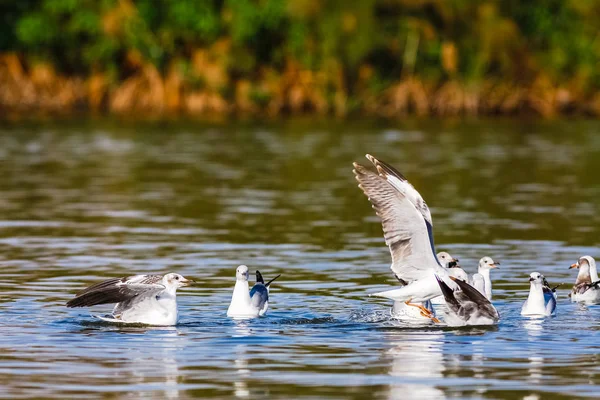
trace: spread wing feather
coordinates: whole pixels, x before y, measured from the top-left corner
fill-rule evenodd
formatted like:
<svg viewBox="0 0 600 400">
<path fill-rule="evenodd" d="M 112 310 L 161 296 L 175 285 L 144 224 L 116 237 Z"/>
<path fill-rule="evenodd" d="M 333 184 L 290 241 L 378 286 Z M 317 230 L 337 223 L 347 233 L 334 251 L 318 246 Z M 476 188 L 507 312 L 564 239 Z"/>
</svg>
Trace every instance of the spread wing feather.
<svg viewBox="0 0 600 400">
<path fill-rule="evenodd" d="M 459 287 L 469 301 L 475 303 L 475 307 L 479 312 L 488 316 L 495 319 L 499 318 L 498 312 L 489 300 L 485 296 L 472 286 L 466 282 L 463 282 L 462 280 L 451 277 L 451 278 Z"/>
<path fill-rule="evenodd" d="M 67 307 L 71 308 L 76 307 L 84 307 L 97 305 L 118 303 L 130 300 L 137 296 L 144 295 L 150 295 L 160 292 L 166 288 L 160 283 L 162 280 L 162 275 L 137 275 L 129 277 L 109 279 L 89 287 L 78 293 L 76 297 L 67 303 Z"/>
<path fill-rule="evenodd" d="M 422 278 L 426 273 L 432 270 L 437 263 L 437 259 L 432 251 L 433 247 L 432 238 L 426 220 L 422 214 L 408 197 L 405 191 L 401 191 L 387 179 L 367 169 L 360 164 L 354 163 L 354 173 L 360 187 L 368 198 L 382 222 L 385 241 L 389 247 L 392 258 L 391 269 L 399 279 L 409 282 Z"/>
<path fill-rule="evenodd" d="M 384 178 L 394 186 L 399 192 L 403 193 L 421 214 L 426 221 L 432 226 L 432 219 L 430 211 L 426 203 L 420 194 L 408 181 L 403 175 L 392 166 L 383 161 L 377 159 L 370 154 L 366 154 L 366 158 L 373 163 L 377 170 L 379 175 Z"/>
</svg>

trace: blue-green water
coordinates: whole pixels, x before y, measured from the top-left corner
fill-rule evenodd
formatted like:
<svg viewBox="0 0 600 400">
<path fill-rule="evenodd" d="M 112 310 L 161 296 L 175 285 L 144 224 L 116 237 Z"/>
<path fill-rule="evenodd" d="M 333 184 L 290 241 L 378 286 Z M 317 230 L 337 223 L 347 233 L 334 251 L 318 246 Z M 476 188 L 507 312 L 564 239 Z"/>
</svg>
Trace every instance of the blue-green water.
<svg viewBox="0 0 600 400">
<path fill-rule="evenodd" d="M 108 121 L 4 124 L 0 139 L 0 398 L 21 398 L 315 398 L 437 399 L 462 398 L 560 399 L 571 397 L 598 397 L 600 378 L 600 307 L 571 304 L 566 296 L 576 276 L 567 267 L 585 253 L 599 257 L 600 123 L 571 121 L 536 122 L 508 121 L 401 123 L 355 122 L 351 123 L 292 121 L 266 124 L 139 123 Z M 487 254 L 503 263 L 494 273 L 494 302 L 503 317 L 496 328 L 402 328 L 389 320 L 389 302 L 365 297 L 367 293 L 394 285 L 378 219 L 352 177 L 352 161 L 367 163 L 366 151 L 394 165 L 408 177 L 432 208 L 437 249 L 451 252 L 471 274 L 479 258 Z M 95 322 L 85 309 L 68 309 L 63 305 L 78 290 L 103 278 L 144 272 L 163 273 L 173 271 L 199 281 L 199 285 L 179 291 L 180 325 L 172 328 L 121 327 Z M 225 316 L 235 279 L 235 269 L 241 262 L 269 277 L 281 273 L 271 292 L 269 317 L 236 323 Z M 528 290 L 528 273 L 543 272 L 551 283 L 561 283 L 557 318 L 528 320 L 518 315 Z"/>
</svg>

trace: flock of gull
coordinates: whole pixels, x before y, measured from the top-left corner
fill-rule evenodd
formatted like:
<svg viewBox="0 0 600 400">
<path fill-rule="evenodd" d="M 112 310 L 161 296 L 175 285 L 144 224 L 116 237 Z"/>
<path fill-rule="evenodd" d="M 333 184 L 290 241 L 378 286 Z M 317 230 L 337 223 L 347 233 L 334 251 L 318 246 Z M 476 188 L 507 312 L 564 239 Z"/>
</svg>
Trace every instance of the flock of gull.
<svg viewBox="0 0 600 400">
<path fill-rule="evenodd" d="M 367 154 L 367 159 L 375 166 L 375 172 L 355 162 L 353 174 L 382 222 L 384 238 L 392 257 L 391 269 L 400 287 L 370 295 L 393 300 L 391 314 L 393 318 L 409 323 L 446 324 L 450 326 L 475 325 L 490 325 L 498 323 L 500 315 L 492 303 L 492 281 L 489 273 L 500 264 L 489 257 L 480 258 L 477 272 L 470 277 L 456 259 L 446 252 L 436 253 L 433 238 L 433 225 L 430 210 L 422 197 L 403 175 L 390 165 Z M 158 325 L 175 325 L 178 320 L 176 289 L 194 283 L 175 272 L 164 275 L 141 275 L 110 279 L 88 287 L 67 303 L 67 307 L 87 307 L 105 304 L 115 304 L 111 315 L 95 317 L 107 322 Z M 251 318 L 264 316 L 268 310 L 270 285 L 279 275 L 265 283 L 260 271 L 256 271 L 256 282 L 250 290 L 248 266 L 240 265 L 236 270 L 236 280 L 227 316 L 234 318 Z M 556 287 L 552 288 L 542 274 L 533 271 L 529 276 L 530 292 L 521 309 L 521 316 L 548 317 L 556 314 L 557 302 Z M 578 268 L 577 279 L 569 295 L 571 301 L 592 304 L 600 304 L 600 283 L 594 259 L 590 256 L 582 256 L 570 268 Z"/>
</svg>

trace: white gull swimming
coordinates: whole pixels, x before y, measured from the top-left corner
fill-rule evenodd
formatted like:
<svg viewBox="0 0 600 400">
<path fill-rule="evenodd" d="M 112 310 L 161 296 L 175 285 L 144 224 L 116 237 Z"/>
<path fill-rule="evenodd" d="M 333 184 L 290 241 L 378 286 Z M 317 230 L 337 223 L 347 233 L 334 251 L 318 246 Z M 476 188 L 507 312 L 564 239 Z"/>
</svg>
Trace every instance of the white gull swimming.
<svg viewBox="0 0 600 400">
<path fill-rule="evenodd" d="M 250 318 L 262 316 L 267 312 L 269 305 L 269 288 L 272 282 L 281 276 L 277 276 L 266 283 L 258 269 L 256 272 L 256 282 L 251 291 L 249 288 L 248 280 L 249 274 L 247 265 L 239 265 L 236 270 L 236 282 L 232 296 L 231 302 L 227 312 L 227 316 L 237 318 Z"/>
<path fill-rule="evenodd" d="M 481 258 L 478 264 L 478 270 L 477 274 L 474 274 L 473 278 L 470 283 L 475 283 L 475 275 L 480 275 L 483 280 L 484 293 L 487 299 L 490 301 L 492 300 L 492 282 L 490 276 L 490 271 L 493 269 L 498 268 L 499 262 L 495 262 L 491 257 L 486 256 L 486 257 Z M 476 279 L 479 280 L 479 277 Z"/>
<path fill-rule="evenodd" d="M 594 258 L 590 256 L 583 256 L 578 259 L 577 263 L 572 264 L 570 268 L 577 268 L 579 269 L 576 281 L 570 293 L 571 301 L 576 302 L 582 302 L 588 304 L 596 304 L 600 303 L 600 281 L 598 277 L 596 264 Z"/>
<path fill-rule="evenodd" d="M 537 272 L 532 272 L 529 279 L 530 285 L 530 291 L 527 299 L 522 306 L 521 315 L 526 316 L 551 316 L 556 314 L 556 304 L 557 306 L 556 296 L 552 289 L 549 287 L 543 275 Z"/>
<path fill-rule="evenodd" d="M 179 287 L 187 286 L 193 282 L 176 273 L 170 273 L 165 275 L 138 275 L 121 278 L 110 279 L 91 286 L 78 293 L 76 297 L 67 303 L 67 307 L 87 307 L 104 304 L 116 304 L 113 309 L 112 315 L 108 316 L 92 315 L 95 317 L 108 322 L 144 324 L 162 326 L 177 325 L 178 315 L 176 292 Z"/>
</svg>

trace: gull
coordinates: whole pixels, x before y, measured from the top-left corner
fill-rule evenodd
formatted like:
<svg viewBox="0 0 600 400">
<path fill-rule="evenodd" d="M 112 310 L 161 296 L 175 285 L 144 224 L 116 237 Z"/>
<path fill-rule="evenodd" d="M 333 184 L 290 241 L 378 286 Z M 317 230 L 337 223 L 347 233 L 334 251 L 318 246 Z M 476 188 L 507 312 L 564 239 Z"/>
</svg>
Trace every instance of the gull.
<svg viewBox="0 0 600 400">
<path fill-rule="evenodd" d="M 104 304 L 111 304 L 116 303 L 111 315 L 106 317 L 94 315 L 93 316 L 107 322 L 128 323 L 133 323 L 162 326 L 176 325 L 178 318 L 176 292 L 179 287 L 187 286 L 194 282 L 176 273 L 169 273 L 165 275 L 138 275 L 121 278 L 109 279 L 89 287 L 77 294 L 75 298 L 67 302 L 67 307 L 86 307 Z"/>
<path fill-rule="evenodd" d="M 499 262 L 496 262 L 490 257 L 487 256 L 480 259 L 478 266 L 478 273 L 474 275 L 472 283 L 474 281 L 475 275 L 480 274 L 484 281 L 484 292 L 486 297 L 490 302 L 492 299 L 492 284 L 490 274 L 491 269 L 498 268 Z"/>
<path fill-rule="evenodd" d="M 446 320 L 447 324 L 453 326 L 476 325 L 492 325 L 498 322 L 499 318 L 499 313 L 487 298 L 478 290 L 466 282 L 454 277 L 449 277 L 460 287 L 461 291 L 453 291 L 443 280 L 436 276 L 437 281 L 444 296 L 449 311 Z"/>
<path fill-rule="evenodd" d="M 556 314 L 556 306 L 557 304 L 555 295 L 552 289 L 548 286 L 544 276 L 537 272 L 532 272 L 529 279 L 530 285 L 530 290 L 528 298 L 522 306 L 521 315 L 526 316 L 552 316 Z"/>
<path fill-rule="evenodd" d="M 398 280 L 405 285 L 401 288 L 380 292 L 372 295 L 399 301 L 418 308 L 426 315 L 434 318 L 429 309 L 420 304 L 442 294 L 436 279 L 436 275 L 454 290 L 459 288 L 451 279 L 446 269 L 440 263 L 436 256 L 433 238 L 431 214 L 427 205 L 421 196 L 402 174 L 389 165 L 367 154 L 366 156 L 376 167 L 377 173 L 370 171 L 361 165 L 354 162 L 354 173 L 359 185 L 368 198 L 382 222 L 385 241 L 389 248 L 392 258 L 391 269 Z"/>
<path fill-rule="evenodd" d="M 236 282 L 232 296 L 231 302 L 227 312 L 227 316 L 232 317 L 251 318 L 265 315 L 268 308 L 269 292 L 269 287 L 271 283 L 281 276 L 279 275 L 265 283 L 261 274 L 257 269 L 256 274 L 256 283 L 249 291 L 248 279 L 249 273 L 247 265 L 239 265 L 236 270 Z"/>
<path fill-rule="evenodd" d="M 583 256 L 578 259 L 577 263 L 571 265 L 570 268 L 577 268 L 579 269 L 576 281 L 570 294 L 571 300 L 573 302 L 583 302 L 589 304 L 595 304 L 600 303 L 600 281 L 598 277 L 595 260 L 590 256 Z"/>
</svg>

